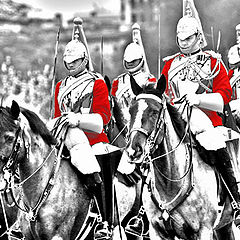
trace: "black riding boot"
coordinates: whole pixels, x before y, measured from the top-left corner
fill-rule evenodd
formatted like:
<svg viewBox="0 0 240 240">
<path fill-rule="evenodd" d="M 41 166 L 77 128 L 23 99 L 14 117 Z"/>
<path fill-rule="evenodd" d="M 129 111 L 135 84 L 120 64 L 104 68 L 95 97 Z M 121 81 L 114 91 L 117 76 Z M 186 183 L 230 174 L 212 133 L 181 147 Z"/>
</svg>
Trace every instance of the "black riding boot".
<svg viewBox="0 0 240 240">
<path fill-rule="evenodd" d="M 94 239 L 96 240 L 107 239 L 111 239 L 112 235 L 112 231 L 114 219 L 113 208 L 114 210 L 113 204 L 114 206 L 113 199 L 113 181 L 114 175 L 116 171 L 120 157 L 121 157 L 121 151 L 115 151 L 113 152 L 96 156 L 98 161 L 101 168 L 101 175 L 103 182 L 103 183 L 98 189 L 95 195 L 99 204 L 101 209 L 102 209 L 101 213 L 102 217 L 102 223 L 100 223 L 96 226 L 94 235 Z M 100 202 L 102 198 L 102 202 L 100 204 Z"/>
<path fill-rule="evenodd" d="M 140 199 L 139 206 L 139 210 L 137 215 L 130 219 L 125 228 L 125 231 L 129 234 L 139 237 L 143 237 L 145 228 L 145 224 L 144 224 L 146 221 L 147 220 L 145 210 L 143 206 L 142 199 L 142 195 L 144 186 L 146 183 L 146 179 L 148 175 L 149 169 L 147 165 L 146 167 L 142 169 L 142 184 L 140 192 L 137 194 L 140 194 L 139 199 Z"/>
<path fill-rule="evenodd" d="M 100 214 L 97 219 L 98 223 L 95 228 L 94 233 L 94 240 L 103 240 L 111 239 L 112 233 L 112 232 L 109 228 L 109 227 L 106 215 L 106 194 L 104 185 L 101 177 L 99 173 L 93 173 L 95 174 L 90 174 L 86 175 L 86 184 L 91 195 L 94 195 L 98 210 Z"/>
<path fill-rule="evenodd" d="M 236 226 L 236 227 L 240 228 L 240 197 L 236 180 L 232 166 L 231 160 L 228 152 L 226 148 L 221 148 L 223 149 L 218 149 L 216 152 L 217 157 L 215 165 L 222 176 L 232 195 L 234 199 L 233 200 L 232 205 L 234 212 L 234 222 Z"/>
</svg>

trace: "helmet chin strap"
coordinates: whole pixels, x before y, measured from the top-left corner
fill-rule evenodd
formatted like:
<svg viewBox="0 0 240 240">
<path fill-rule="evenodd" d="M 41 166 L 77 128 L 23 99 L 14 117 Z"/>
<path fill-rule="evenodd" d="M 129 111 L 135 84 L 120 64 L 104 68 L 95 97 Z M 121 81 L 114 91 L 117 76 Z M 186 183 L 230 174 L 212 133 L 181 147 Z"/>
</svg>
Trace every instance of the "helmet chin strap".
<svg viewBox="0 0 240 240">
<path fill-rule="evenodd" d="M 141 61 L 136 67 L 132 68 L 127 68 L 124 59 L 123 62 L 124 67 L 126 70 L 127 71 L 131 73 L 134 73 L 140 70 L 144 65 L 144 60 L 142 57 Z"/>
<path fill-rule="evenodd" d="M 191 55 L 193 52 L 192 50 L 195 45 L 196 45 L 199 40 L 200 42 L 200 34 L 198 31 L 197 36 L 193 43 L 187 48 L 186 47 L 186 52 L 182 51 L 182 49 L 179 44 L 178 42 L 178 38 L 176 35 L 176 43 L 179 48 L 184 55 Z M 198 49 L 195 51 L 194 52 L 199 51 L 197 50 L 201 49 L 200 45 L 199 44 L 199 49 Z"/>
<path fill-rule="evenodd" d="M 85 56 L 83 61 L 82 62 L 76 69 L 72 70 L 68 69 L 66 64 L 64 61 L 65 66 L 69 72 L 69 73 L 71 76 L 75 76 L 83 72 L 87 67 L 88 62 L 88 58 Z"/>
</svg>

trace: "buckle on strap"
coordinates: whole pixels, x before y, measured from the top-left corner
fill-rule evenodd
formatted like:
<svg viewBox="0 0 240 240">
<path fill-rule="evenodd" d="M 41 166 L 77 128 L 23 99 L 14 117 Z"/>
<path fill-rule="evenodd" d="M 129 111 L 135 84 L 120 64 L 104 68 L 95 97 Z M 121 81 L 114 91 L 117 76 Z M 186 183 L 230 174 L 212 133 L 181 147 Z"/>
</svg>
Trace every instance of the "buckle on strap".
<svg viewBox="0 0 240 240">
<path fill-rule="evenodd" d="M 239 210 L 240 209 L 239 202 L 238 204 L 235 200 L 231 202 L 231 203 L 233 210 Z"/>
</svg>

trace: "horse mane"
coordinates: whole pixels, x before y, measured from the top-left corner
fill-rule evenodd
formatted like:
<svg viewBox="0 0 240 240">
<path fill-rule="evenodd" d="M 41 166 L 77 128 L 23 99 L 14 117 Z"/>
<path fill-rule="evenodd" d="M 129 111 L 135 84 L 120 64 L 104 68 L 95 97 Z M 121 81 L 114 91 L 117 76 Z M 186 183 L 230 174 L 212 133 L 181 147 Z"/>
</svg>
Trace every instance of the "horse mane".
<svg viewBox="0 0 240 240">
<path fill-rule="evenodd" d="M 21 112 L 27 119 L 29 123 L 30 127 L 34 134 L 39 134 L 43 139 L 50 147 L 50 145 L 54 145 L 56 144 L 56 140 L 50 132 L 44 123 L 38 116 L 38 115 L 31 111 L 21 107 Z"/>
<path fill-rule="evenodd" d="M 186 122 L 183 120 L 181 115 L 176 108 L 169 103 L 167 101 L 167 109 L 171 118 L 173 125 L 174 129 L 181 140 L 185 135 L 185 137 L 184 142 L 188 141 L 188 135 L 186 135 L 186 128 Z"/>
</svg>

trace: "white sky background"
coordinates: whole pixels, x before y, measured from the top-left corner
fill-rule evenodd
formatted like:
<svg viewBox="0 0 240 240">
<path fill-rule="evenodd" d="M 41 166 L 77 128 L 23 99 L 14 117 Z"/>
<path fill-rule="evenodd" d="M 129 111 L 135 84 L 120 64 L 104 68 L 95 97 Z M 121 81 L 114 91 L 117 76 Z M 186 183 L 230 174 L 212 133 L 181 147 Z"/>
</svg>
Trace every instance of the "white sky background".
<svg viewBox="0 0 240 240">
<path fill-rule="evenodd" d="M 74 13 L 84 12 L 88 12 L 94 9 L 94 4 L 95 4 L 101 8 L 102 7 L 112 12 L 113 13 L 118 13 L 120 10 L 120 0 L 13 0 L 13 1 L 21 3 L 25 3 L 36 8 L 43 9 L 42 13 L 39 13 L 39 15 L 44 14 L 47 19 L 47 17 L 51 17 L 55 14 L 53 13 L 59 12 L 63 14 L 63 16 L 64 20 L 68 20 L 70 18 L 74 16 Z"/>
</svg>

